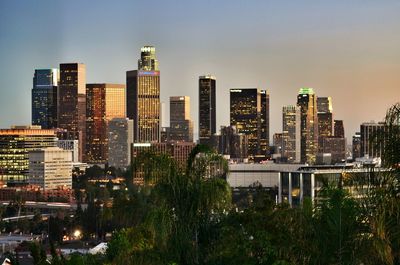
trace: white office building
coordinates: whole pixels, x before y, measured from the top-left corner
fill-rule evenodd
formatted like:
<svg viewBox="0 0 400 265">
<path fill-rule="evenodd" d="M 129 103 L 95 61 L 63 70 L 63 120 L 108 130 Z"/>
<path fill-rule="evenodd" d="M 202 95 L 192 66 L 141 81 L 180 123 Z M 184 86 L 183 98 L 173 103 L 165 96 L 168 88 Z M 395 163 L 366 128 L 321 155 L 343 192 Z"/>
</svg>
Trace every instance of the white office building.
<svg viewBox="0 0 400 265">
<path fill-rule="evenodd" d="M 48 190 L 60 188 L 72 188 L 72 151 L 65 150 L 61 148 L 57 147 L 47 147 L 49 148 L 37 149 L 29 152 L 29 176 L 28 180 L 30 184 L 40 186 L 43 190 Z"/>
</svg>

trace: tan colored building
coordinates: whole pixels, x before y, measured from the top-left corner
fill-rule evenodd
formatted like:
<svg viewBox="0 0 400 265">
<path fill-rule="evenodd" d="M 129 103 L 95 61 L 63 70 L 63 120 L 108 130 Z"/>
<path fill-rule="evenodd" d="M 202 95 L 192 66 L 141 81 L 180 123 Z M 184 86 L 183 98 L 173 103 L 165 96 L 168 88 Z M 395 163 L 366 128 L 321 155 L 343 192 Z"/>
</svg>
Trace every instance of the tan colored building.
<svg viewBox="0 0 400 265">
<path fill-rule="evenodd" d="M 138 62 L 138 70 L 126 71 L 127 103 L 127 117 L 133 120 L 134 124 L 134 142 L 139 143 L 160 142 L 160 72 L 158 69 L 158 62 L 155 58 L 155 48 L 151 46 L 144 46 L 141 50 L 141 57 Z"/>
<path fill-rule="evenodd" d="M 87 84 L 86 88 L 87 104 L 86 115 L 87 113 L 86 124 L 86 162 L 91 163 L 106 163 L 108 160 L 108 142 L 109 138 L 108 131 L 108 123 L 114 118 L 126 118 L 126 94 L 125 85 L 121 84 L 104 84 Z"/>
<path fill-rule="evenodd" d="M 46 148 L 38 149 L 29 152 L 29 184 L 40 186 L 44 190 L 67 189 L 72 189 L 72 152 L 58 147 L 50 147 Z"/>
<path fill-rule="evenodd" d="M 189 142 L 193 142 L 193 122 L 190 117 L 190 97 L 186 96 L 174 96 L 170 98 L 170 126 L 168 139 L 171 141 Z"/>
</svg>

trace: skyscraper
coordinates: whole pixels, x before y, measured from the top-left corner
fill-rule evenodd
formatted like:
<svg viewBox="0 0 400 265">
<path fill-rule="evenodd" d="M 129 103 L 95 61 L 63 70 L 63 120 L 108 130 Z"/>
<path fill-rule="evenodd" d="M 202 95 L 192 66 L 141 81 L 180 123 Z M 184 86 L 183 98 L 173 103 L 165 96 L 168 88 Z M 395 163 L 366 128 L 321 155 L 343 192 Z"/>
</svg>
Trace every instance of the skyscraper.
<svg viewBox="0 0 400 265">
<path fill-rule="evenodd" d="M 334 120 L 334 136 L 337 137 L 341 138 L 345 138 L 344 128 L 343 121 L 344 120 Z"/>
<path fill-rule="evenodd" d="M 141 57 L 138 61 L 138 70 L 127 71 L 126 76 L 127 100 L 127 114 L 128 118 L 133 119 L 134 125 L 134 142 L 140 143 L 149 142 L 159 142 L 160 138 L 160 73 L 158 69 L 158 62 L 155 58 L 155 48 L 151 46 L 145 46 L 141 48 Z"/>
<path fill-rule="evenodd" d="M 320 113 L 332 113 L 333 109 L 332 104 L 332 98 L 330 97 L 317 97 L 317 112 Z"/>
<path fill-rule="evenodd" d="M 248 88 L 246 89 L 230 89 L 230 125 L 236 127 L 238 133 L 248 135 L 248 140 L 249 146 L 248 153 L 253 159 L 257 157 L 263 159 L 268 155 L 269 139 L 267 139 L 269 132 L 269 97 L 267 91 L 255 88 Z"/>
<path fill-rule="evenodd" d="M 111 119 L 116 118 L 126 118 L 126 102 L 125 85 L 121 84 L 106 84 L 86 84 L 86 93 L 87 97 L 86 102 L 87 107 L 86 112 L 87 116 L 86 125 L 86 161 L 92 163 L 106 163 L 108 160 L 108 141 L 109 137 L 108 132 L 108 124 Z"/>
<path fill-rule="evenodd" d="M 32 98 L 32 125 L 40 125 L 44 129 L 49 129 L 57 127 L 57 89 L 59 77 L 58 73 L 58 69 L 36 69 L 34 75 L 33 79 Z"/>
<path fill-rule="evenodd" d="M 382 139 L 384 134 L 387 129 L 386 123 L 382 122 L 377 123 L 373 122 L 363 123 L 360 126 L 360 157 L 365 157 L 374 158 L 381 157 L 384 150 L 384 141 L 379 143 L 374 139 Z"/>
<path fill-rule="evenodd" d="M 64 63 L 60 65 L 60 79 L 58 91 L 58 109 L 57 113 L 58 127 L 71 132 L 78 132 L 79 139 L 80 153 L 79 157 L 81 162 L 83 158 L 83 152 L 85 148 L 86 120 L 86 68 L 84 64 L 80 63 Z"/>
<path fill-rule="evenodd" d="M 298 95 L 297 100 L 297 106 L 300 107 L 300 118 L 301 123 L 300 127 L 301 135 L 301 157 L 300 162 L 305 163 L 314 164 L 316 160 L 317 147 L 318 143 L 318 133 L 317 110 L 317 102 L 316 97 L 312 88 L 301 88 Z"/>
<path fill-rule="evenodd" d="M 298 107 L 293 105 L 283 106 L 282 112 L 283 120 L 282 129 L 283 127 L 282 136 L 282 157 L 287 159 L 288 162 L 300 163 L 300 107 Z"/>
<path fill-rule="evenodd" d="M 247 135 L 239 134 L 234 126 L 221 126 L 220 131 L 220 135 L 213 135 L 213 141 L 217 150 L 219 154 L 225 155 L 229 155 L 229 159 L 239 159 L 241 160 L 247 158 L 248 141 L 246 140 L 248 139 Z"/>
<path fill-rule="evenodd" d="M 131 161 L 131 145 L 133 142 L 133 121 L 129 119 L 125 118 L 113 118 L 109 123 L 109 140 L 108 144 L 109 152 L 108 160 L 109 166 L 112 166 L 116 168 L 125 169 L 130 165 Z"/>
<path fill-rule="evenodd" d="M 169 136 L 169 140 L 174 141 L 178 141 L 193 142 L 193 123 L 190 117 L 190 98 L 187 96 L 179 96 L 175 97 L 170 97 L 170 123 Z"/>
<path fill-rule="evenodd" d="M 211 138 L 216 132 L 216 78 L 211 75 L 199 76 L 199 140 L 201 144 L 211 145 Z"/>
<path fill-rule="evenodd" d="M 361 157 L 361 137 L 360 132 L 356 132 L 352 139 L 352 159 L 355 160 L 360 157 Z"/>
<path fill-rule="evenodd" d="M 331 97 L 317 97 L 317 105 L 318 127 L 318 136 L 319 138 L 333 136 L 333 114 L 332 101 Z"/>
<path fill-rule="evenodd" d="M 261 97 L 261 102 L 260 123 L 261 128 L 260 143 L 260 150 L 262 155 L 265 154 L 269 155 L 269 144 L 270 130 L 269 126 L 270 112 L 270 96 L 268 92 L 268 90 L 262 90 L 260 91 Z"/>
</svg>

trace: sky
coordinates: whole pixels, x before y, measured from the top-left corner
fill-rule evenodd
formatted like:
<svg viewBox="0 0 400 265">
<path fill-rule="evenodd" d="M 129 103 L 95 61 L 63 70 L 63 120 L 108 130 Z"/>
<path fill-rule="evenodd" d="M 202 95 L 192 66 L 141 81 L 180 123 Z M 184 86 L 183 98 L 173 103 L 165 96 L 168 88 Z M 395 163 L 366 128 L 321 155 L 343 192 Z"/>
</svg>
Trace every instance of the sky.
<svg viewBox="0 0 400 265">
<path fill-rule="evenodd" d="M 229 88 L 261 88 L 270 90 L 270 119 L 271 135 L 282 130 L 282 105 L 295 104 L 299 87 L 312 87 L 318 96 L 332 96 L 334 119 L 343 119 L 348 143 L 362 122 L 383 120 L 387 108 L 400 100 L 400 1 L 371 1 L 367 0 L 325 1 L 254 0 L 182 1 L 171 0 L 135 1 L 86 1 L 70 0 L 66 1 L 40 0 L 34 1 L 0 0 L 0 128 L 30 123 L 31 113 L 30 101 L 34 69 L 47 68 L 58 68 L 60 63 L 81 62 L 86 64 L 87 83 L 125 83 L 125 71 L 136 69 L 141 47 L 145 45 L 155 45 L 161 73 L 161 100 L 166 103 L 164 126 L 169 124 L 169 97 L 184 95 L 191 97 L 191 115 L 195 123 L 195 138 L 198 134 L 198 76 L 212 73 L 217 79 L 217 127 L 229 124 Z"/>
</svg>

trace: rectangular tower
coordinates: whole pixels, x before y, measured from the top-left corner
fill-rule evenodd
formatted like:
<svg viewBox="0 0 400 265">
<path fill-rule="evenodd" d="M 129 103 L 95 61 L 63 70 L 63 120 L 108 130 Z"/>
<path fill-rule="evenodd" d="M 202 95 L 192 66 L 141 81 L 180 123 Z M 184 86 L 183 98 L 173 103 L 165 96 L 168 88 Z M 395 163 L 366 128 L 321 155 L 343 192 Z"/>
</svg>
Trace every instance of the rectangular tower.
<svg viewBox="0 0 400 265">
<path fill-rule="evenodd" d="M 211 138 L 216 132 L 216 78 L 211 75 L 199 76 L 199 139 L 200 143 L 211 145 Z"/>
<path fill-rule="evenodd" d="M 300 128 L 301 132 L 301 160 L 300 158 L 301 163 L 305 163 L 314 164 L 316 161 L 316 156 L 318 145 L 318 132 L 317 109 L 317 102 L 316 97 L 312 88 L 301 88 L 298 95 L 297 100 L 297 106 L 300 107 L 300 118 L 301 124 Z"/>
<path fill-rule="evenodd" d="M 133 121 L 129 119 L 125 118 L 113 118 L 109 123 L 109 143 L 108 147 L 109 149 L 109 153 L 108 160 L 109 166 L 112 166 L 116 168 L 125 169 L 130 165 L 131 161 L 131 146 L 133 142 Z"/>
<path fill-rule="evenodd" d="M 57 113 L 58 127 L 71 132 L 78 132 L 79 138 L 80 153 L 79 157 L 81 162 L 83 159 L 83 155 L 85 147 L 86 119 L 86 68 L 84 64 L 80 63 L 64 63 L 60 65 L 60 80 L 58 90 L 58 109 Z"/>
<path fill-rule="evenodd" d="M 178 141 L 193 142 L 193 123 L 190 117 L 190 98 L 187 96 L 176 96 L 174 97 L 170 97 L 170 119 L 169 140 L 174 141 Z"/>
<path fill-rule="evenodd" d="M 262 159 L 268 156 L 269 139 L 267 139 L 268 135 L 269 119 L 269 99 L 267 91 L 255 88 L 247 88 L 245 89 L 230 89 L 230 125 L 236 127 L 238 133 L 242 133 L 248 136 L 248 142 L 249 146 L 248 151 L 249 156 L 254 159 L 254 158 L 258 157 Z"/>
<path fill-rule="evenodd" d="M 288 162 L 300 163 L 300 107 L 298 107 L 293 105 L 283 106 L 282 113 L 283 122 L 282 127 L 283 128 L 282 135 L 282 157 L 286 158 Z"/>
<path fill-rule="evenodd" d="M 151 46 L 146 46 L 141 49 L 141 57 L 138 62 L 138 70 L 127 71 L 126 76 L 127 100 L 127 116 L 134 121 L 134 142 L 138 143 L 153 142 L 159 142 L 160 138 L 160 71 L 158 71 L 158 62 L 155 58 L 155 48 Z"/>
<path fill-rule="evenodd" d="M 34 75 L 33 79 L 32 98 L 32 125 L 40 125 L 44 129 L 51 129 L 57 127 L 57 89 L 59 78 L 58 69 L 36 69 Z"/>
<path fill-rule="evenodd" d="M 126 118 L 126 106 L 125 85 L 121 84 L 106 84 L 87 84 L 86 89 L 87 101 L 86 99 L 87 107 L 86 112 L 87 116 L 86 125 L 86 161 L 90 163 L 106 163 L 108 160 L 108 124 L 111 119 L 116 118 Z"/>
</svg>

